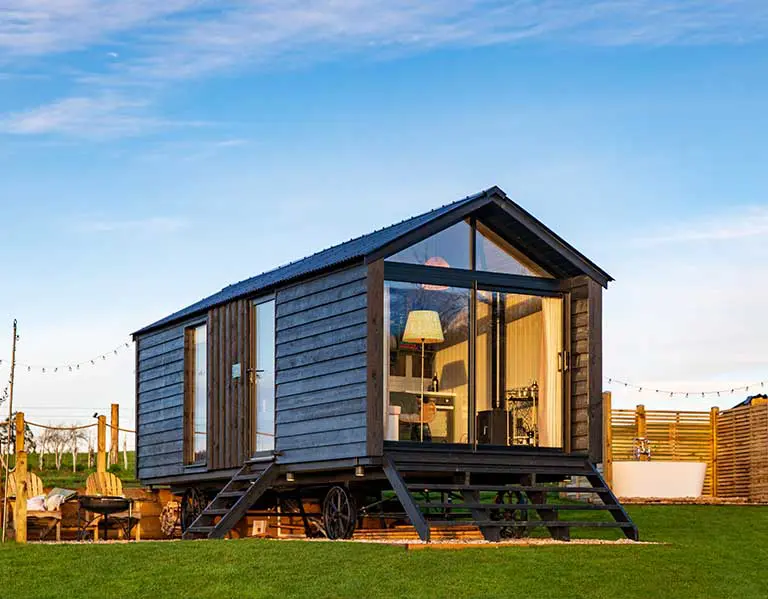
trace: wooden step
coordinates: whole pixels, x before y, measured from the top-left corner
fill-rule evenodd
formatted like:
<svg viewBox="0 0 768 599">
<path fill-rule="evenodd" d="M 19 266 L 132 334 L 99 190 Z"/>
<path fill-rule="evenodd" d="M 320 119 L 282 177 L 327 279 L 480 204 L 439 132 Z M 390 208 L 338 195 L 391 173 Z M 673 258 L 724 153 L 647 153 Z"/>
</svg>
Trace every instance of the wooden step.
<svg viewBox="0 0 768 599">
<path fill-rule="evenodd" d="M 253 481 L 259 478 L 262 474 L 262 472 L 254 472 L 250 473 L 239 474 L 232 478 L 232 481 L 244 482 L 248 482 Z"/>
<path fill-rule="evenodd" d="M 203 534 L 208 535 L 214 528 L 214 526 L 195 526 L 188 528 L 185 532 L 185 534 L 189 533 L 194 534 Z"/>
<path fill-rule="evenodd" d="M 493 492 L 542 492 L 565 493 L 598 493 L 608 491 L 603 487 L 562 486 L 530 485 L 513 485 L 451 484 L 441 483 L 437 484 L 427 483 L 408 483 L 407 488 L 412 491 L 478 491 L 482 492 L 486 491 Z"/>
<path fill-rule="evenodd" d="M 223 491 L 219 493 L 216 497 L 216 499 L 222 498 L 239 498 L 246 494 L 247 489 L 237 491 Z"/>
<path fill-rule="evenodd" d="M 462 526 L 471 525 L 481 527 L 518 528 L 554 527 L 571 528 L 569 527 L 590 528 L 632 528 L 634 524 L 612 521 L 599 521 L 535 520 L 520 521 L 506 520 L 428 520 L 429 526 Z"/>
<path fill-rule="evenodd" d="M 614 506 L 602 504 L 556 504 L 552 503 L 536 504 L 519 503 L 513 504 L 504 503 L 500 504 L 490 503 L 457 502 L 453 503 L 449 502 L 438 502 L 416 501 L 417 505 L 422 508 L 476 509 L 479 510 L 521 510 L 526 509 L 530 510 L 547 509 L 557 511 L 583 511 L 616 510 L 622 509 L 618 506 Z M 371 517 L 375 517 L 374 513 Z"/>
</svg>

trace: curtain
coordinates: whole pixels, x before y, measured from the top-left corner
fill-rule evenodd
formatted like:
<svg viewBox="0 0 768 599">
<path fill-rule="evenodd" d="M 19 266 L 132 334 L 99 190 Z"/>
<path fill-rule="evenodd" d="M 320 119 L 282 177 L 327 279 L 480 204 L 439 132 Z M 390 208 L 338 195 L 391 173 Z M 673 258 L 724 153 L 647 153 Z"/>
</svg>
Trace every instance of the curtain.
<svg viewBox="0 0 768 599">
<path fill-rule="evenodd" d="M 563 315 L 562 299 L 558 298 L 542 298 L 543 325 L 542 346 L 541 374 L 539 386 L 539 445 L 547 447 L 561 447 L 563 431 L 563 378 L 559 366 L 562 349 Z"/>
</svg>

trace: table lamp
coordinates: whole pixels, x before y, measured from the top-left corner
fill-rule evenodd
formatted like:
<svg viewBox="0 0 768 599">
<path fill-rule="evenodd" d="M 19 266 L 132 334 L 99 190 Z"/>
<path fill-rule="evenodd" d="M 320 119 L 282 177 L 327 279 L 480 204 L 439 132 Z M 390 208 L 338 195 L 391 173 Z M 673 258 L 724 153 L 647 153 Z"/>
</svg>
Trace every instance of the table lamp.
<svg viewBox="0 0 768 599">
<path fill-rule="evenodd" d="M 424 374 L 425 344 L 430 343 L 440 343 L 444 342 L 444 336 L 438 312 L 430 310 L 416 310 L 409 312 L 407 319 L 402 341 L 406 343 L 421 343 L 421 397 L 419 431 L 420 429 L 420 441 L 423 442 L 424 412 Z"/>
</svg>

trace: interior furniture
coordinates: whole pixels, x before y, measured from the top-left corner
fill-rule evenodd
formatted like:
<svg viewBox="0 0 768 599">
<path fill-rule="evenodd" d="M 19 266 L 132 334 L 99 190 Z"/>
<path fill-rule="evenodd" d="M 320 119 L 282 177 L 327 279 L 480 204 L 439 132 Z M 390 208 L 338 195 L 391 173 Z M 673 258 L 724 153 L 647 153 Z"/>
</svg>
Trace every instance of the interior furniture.
<svg viewBox="0 0 768 599">
<path fill-rule="evenodd" d="M 438 312 L 431 310 L 412 310 L 408 315 L 402 339 L 404 343 L 421 343 L 421 374 L 420 378 L 421 384 L 420 411 L 420 439 L 423 443 L 424 424 L 428 424 L 425 420 L 425 413 L 424 374 L 424 366 L 425 344 L 430 343 L 443 343 L 444 337 Z M 435 413 L 431 413 L 431 418 L 433 421 Z"/>
</svg>

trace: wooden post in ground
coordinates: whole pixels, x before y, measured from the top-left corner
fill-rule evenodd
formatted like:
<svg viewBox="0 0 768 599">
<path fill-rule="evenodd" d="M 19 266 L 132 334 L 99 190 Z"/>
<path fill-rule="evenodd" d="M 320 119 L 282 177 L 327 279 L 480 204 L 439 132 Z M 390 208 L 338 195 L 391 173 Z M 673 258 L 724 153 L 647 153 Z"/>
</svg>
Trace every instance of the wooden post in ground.
<svg viewBox="0 0 768 599">
<path fill-rule="evenodd" d="M 102 415 L 98 415 L 97 440 L 97 472 L 106 472 L 106 416 Z"/>
<path fill-rule="evenodd" d="M 612 393 L 608 391 L 602 393 L 603 405 L 603 476 L 608 487 L 612 487 L 613 477 L 612 438 L 612 420 L 611 416 L 612 406 Z"/>
<path fill-rule="evenodd" d="M 23 413 L 19 412 L 16 414 L 15 457 L 16 494 L 14 514 L 15 537 L 16 543 L 27 543 L 27 497 L 28 493 L 27 486 L 27 453 L 25 452 L 24 441 L 25 422 Z"/>
<path fill-rule="evenodd" d="M 119 404 L 111 404 L 111 432 L 110 455 L 110 464 L 117 464 L 119 457 Z"/>
<path fill-rule="evenodd" d="M 646 413 L 644 405 L 638 405 L 636 408 L 636 438 L 647 439 L 647 426 Z M 648 461 L 648 456 L 641 453 L 640 458 L 641 461 Z"/>
<path fill-rule="evenodd" d="M 710 421 L 711 439 L 710 443 L 711 447 L 711 458 L 710 462 L 711 466 L 711 470 L 710 474 L 711 478 L 711 494 L 714 498 L 718 496 L 718 461 L 717 457 L 718 451 L 718 443 L 717 445 L 718 431 L 719 408 L 713 407 L 710 412 Z"/>
</svg>

